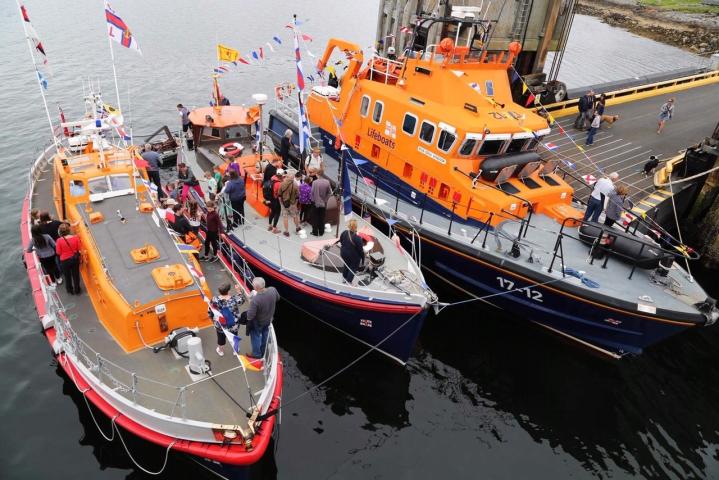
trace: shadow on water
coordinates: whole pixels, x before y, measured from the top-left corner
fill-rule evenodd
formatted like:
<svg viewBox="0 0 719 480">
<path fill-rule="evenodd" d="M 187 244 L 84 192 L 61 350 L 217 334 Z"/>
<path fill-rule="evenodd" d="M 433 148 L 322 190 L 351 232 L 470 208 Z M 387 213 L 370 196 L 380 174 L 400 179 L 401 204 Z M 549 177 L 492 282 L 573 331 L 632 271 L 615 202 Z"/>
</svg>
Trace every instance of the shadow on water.
<svg viewBox="0 0 719 480">
<path fill-rule="evenodd" d="M 598 357 L 543 330 L 491 307 L 485 305 L 459 309 L 428 319 L 420 337 L 422 351 L 411 361 L 411 368 L 431 378 L 453 396 L 459 392 L 475 405 L 490 407 L 491 417 L 496 417 L 494 436 L 502 441 L 501 418 L 508 414 L 538 443 L 545 441 L 554 449 L 562 449 L 577 460 L 588 471 L 599 477 L 611 476 L 616 467 L 630 474 L 653 478 L 709 478 L 719 455 L 713 447 L 719 440 L 719 412 L 715 407 L 719 399 L 719 351 L 714 347 L 719 341 L 719 330 L 717 326 L 689 331 L 651 349 L 642 356 L 616 361 Z M 442 386 L 446 380 L 441 363 L 458 370 L 462 385 Z"/>
<path fill-rule="evenodd" d="M 366 429 L 373 429 L 375 425 L 385 425 L 398 429 L 409 426 L 409 415 L 406 404 L 412 397 L 409 392 L 410 374 L 407 369 L 379 353 L 373 352 L 322 387 L 323 402 L 338 416 L 350 414 L 351 408 L 359 408 L 367 418 Z M 281 346 L 292 358 L 295 363 L 295 369 L 307 378 L 306 388 L 310 388 L 334 374 L 367 351 L 368 347 L 329 327 L 286 302 L 282 302 L 275 317 L 275 326 Z M 292 401 L 290 396 L 285 402 Z"/>
</svg>

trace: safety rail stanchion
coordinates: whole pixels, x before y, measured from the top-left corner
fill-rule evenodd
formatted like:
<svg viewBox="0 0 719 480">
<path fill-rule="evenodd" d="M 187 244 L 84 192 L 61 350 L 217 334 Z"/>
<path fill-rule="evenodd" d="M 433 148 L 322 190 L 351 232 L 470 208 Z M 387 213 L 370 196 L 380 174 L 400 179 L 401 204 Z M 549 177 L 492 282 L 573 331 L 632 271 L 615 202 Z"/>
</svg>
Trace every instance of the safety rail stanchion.
<svg viewBox="0 0 719 480">
<path fill-rule="evenodd" d="M 452 210 L 450 218 L 450 221 L 448 229 L 448 235 L 452 236 L 451 235 L 451 231 L 453 224 L 455 214 L 456 202 L 453 202 L 452 205 Z"/>
<path fill-rule="evenodd" d="M 632 280 L 631 279 L 636 268 L 638 262 L 643 252 L 645 245 L 646 244 L 642 243 L 640 250 L 634 259 L 632 266 L 628 279 Z"/>
<path fill-rule="evenodd" d="M 277 246 L 279 259 L 280 263 L 280 267 L 283 268 L 282 252 L 281 249 L 280 239 L 279 235 L 276 236 L 277 242 Z"/>
<path fill-rule="evenodd" d="M 421 212 L 419 220 L 419 221 L 420 226 L 423 222 L 423 218 L 425 210 L 425 205 L 427 197 L 427 193 L 425 191 L 421 205 Z"/>
<path fill-rule="evenodd" d="M 398 185 L 396 188 L 395 186 L 396 193 L 395 212 L 395 214 L 398 213 L 399 204 L 400 196 L 400 188 Z"/>
</svg>

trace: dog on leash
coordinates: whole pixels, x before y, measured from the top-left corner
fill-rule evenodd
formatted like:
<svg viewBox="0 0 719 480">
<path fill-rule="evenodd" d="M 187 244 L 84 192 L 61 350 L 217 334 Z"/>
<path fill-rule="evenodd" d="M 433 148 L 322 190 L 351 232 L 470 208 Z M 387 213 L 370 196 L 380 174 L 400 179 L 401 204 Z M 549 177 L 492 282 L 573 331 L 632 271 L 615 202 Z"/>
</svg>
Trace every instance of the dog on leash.
<svg viewBox="0 0 719 480">
<path fill-rule="evenodd" d="M 658 167 L 659 161 L 657 157 L 653 155 L 649 157 L 649 161 L 645 163 L 643 168 L 643 172 L 645 176 L 650 176 L 648 175 L 653 174 L 654 170 Z"/>
</svg>

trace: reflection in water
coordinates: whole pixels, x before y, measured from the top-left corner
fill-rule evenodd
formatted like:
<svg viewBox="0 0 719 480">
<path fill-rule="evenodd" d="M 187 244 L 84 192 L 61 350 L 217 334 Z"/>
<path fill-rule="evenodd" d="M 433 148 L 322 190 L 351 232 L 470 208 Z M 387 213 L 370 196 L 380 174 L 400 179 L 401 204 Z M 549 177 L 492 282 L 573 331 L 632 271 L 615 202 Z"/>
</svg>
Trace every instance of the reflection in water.
<svg viewBox="0 0 719 480">
<path fill-rule="evenodd" d="M 719 440 L 715 425 L 719 424 L 719 414 L 709 399 L 719 399 L 719 373 L 715 367 L 719 354 L 713 347 L 719 339 L 717 328 L 691 331 L 654 348 L 642 356 L 617 362 L 594 356 L 522 321 L 483 306 L 455 311 L 427 322 L 421 337 L 425 353 L 416 358 L 412 366 L 419 374 L 432 377 L 438 389 L 449 397 L 462 396 L 487 412 L 486 421 L 492 424 L 499 442 L 518 424 L 538 443 L 544 442 L 571 455 L 587 470 L 603 478 L 617 468 L 633 475 L 681 478 L 704 477 L 717 465 L 714 446 Z M 446 375 L 446 365 L 456 369 L 460 374 L 452 377 Z"/>
<path fill-rule="evenodd" d="M 409 415 L 405 403 L 413 398 L 409 392 L 410 374 L 404 367 L 378 353 L 373 353 L 321 388 L 320 392 L 313 392 L 313 397 L 322 396 L 324 404 L 329 406 L 334 414 L 339 416 L 351 414 L 351 408 L 359 408 L 367 418 L 368 429 L 375 425 L 385 425 L 398 429 L 409 426 Z M 306 377 L 304 383 L 307 389 L 331 376 L 365 352 L 368 347 L 333 329 L 282 301 L 276 315 L 275 328 L 282 348 L 292 360 L 292 368 Z M 285 392 L 285 403 L 293 398 Z"/>
</svg>

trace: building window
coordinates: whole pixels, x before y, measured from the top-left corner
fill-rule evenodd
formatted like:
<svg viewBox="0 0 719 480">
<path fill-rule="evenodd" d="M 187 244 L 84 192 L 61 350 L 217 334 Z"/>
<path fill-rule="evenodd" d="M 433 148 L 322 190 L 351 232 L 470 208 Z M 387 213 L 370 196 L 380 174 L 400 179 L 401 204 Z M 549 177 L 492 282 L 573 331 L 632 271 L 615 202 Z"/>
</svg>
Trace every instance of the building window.
<svg viewBox="0 0 719 480">
<path fill-rule="evenodd" d="M 368 96 L 363 96 L 361 100 L 360 110 L 360 114 L 362 117 L 366 117 L 368 113 L 370 102 L 370 97 Z"/>
<path fill-rule="evenodd" d="M 470 156 L 473 152 L 476 145 L 476 140 L 474 139 L 466 139 L 462 145 L 459 150 L 459 155 L 462 156 L 466 156 L 464 157 Z"/>
<path fill-rule="evenodd" d="M 413 136 L 416 130 L 418 118 L 412 114 L 406 113 L 404 117 L 402 128 L 403 132 L 411 136 Z"/>
<path fill-rule="evenodd" d="M 482 156 L 498 154 L 501 150 L 505 141 L 503 140 L 485 140 L 480 147 L 476 155 Z"/>
<path fill-rule="evenodd" d="M 419 136 L 420 140 L 421 140 L 427 143 L 432 143 L 435 130 L 435 125 L 427 121 L 423 121 L 421 125 Z"/>
<path fill-rule="evenodd" d="M 453 145 L 456 139 L 456 135 L 453 134 L 445 130 L 441 130 L 439 135 L 438 144 L 438 149 L 445 152 L 449 152 Z"/>
<path fill-rule="evenodd" d="M 375 102 L 375 104 L 372 118 L 375 123 L 380 123 L 382 118 L 383 108 L 383 103 L 379 100 Z"/>
</svg>

